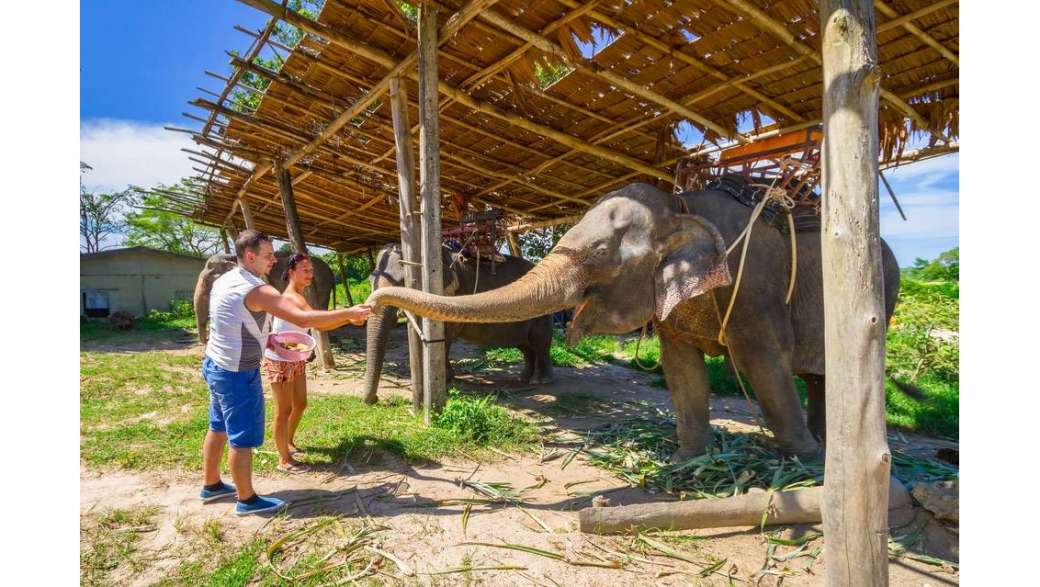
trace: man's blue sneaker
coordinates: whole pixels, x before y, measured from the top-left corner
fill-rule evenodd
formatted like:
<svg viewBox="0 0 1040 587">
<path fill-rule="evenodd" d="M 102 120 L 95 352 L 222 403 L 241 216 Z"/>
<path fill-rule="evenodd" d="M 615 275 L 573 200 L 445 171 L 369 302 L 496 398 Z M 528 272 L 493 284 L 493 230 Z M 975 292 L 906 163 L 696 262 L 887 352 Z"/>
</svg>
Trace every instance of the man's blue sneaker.
<svg viewBox="0 0 1040 587">
<path fill-rule="evenodd" d="M 245 515 L 262 513 L 267 512 L 272 512 L 280 510 L 286 506 L 286 501 L 273 497 L 263 497 L 257 496 L 257 500 L 250 504 L 245 503 L 241 501 L 237 502 L 235 511 L 236 515 Z"/>
<path fill-rule="evenodd" d="M 205 489 L 205 487 L 201 490 L 200 497 L 204 504 L 213 501 L 229 496 L 235 495 L 236 489 L 234 485 L 221 482 L 221 487 L 214 490 Z"/>
</svg>

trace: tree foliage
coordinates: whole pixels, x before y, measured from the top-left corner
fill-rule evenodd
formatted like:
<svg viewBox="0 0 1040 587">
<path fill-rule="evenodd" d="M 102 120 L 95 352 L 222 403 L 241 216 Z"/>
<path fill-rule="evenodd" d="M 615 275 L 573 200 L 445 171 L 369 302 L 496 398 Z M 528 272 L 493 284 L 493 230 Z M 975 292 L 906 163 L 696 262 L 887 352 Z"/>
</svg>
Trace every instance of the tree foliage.
<svg viewBox="0 0 1040 587">
<path fill-rule="evenodd" d="M 572 225 L 567 224 L 563 224 L 525 232 L 519 238 L 522 253 L 526 259 L 536 262 L 545 257 Z"/>
<path fill-rule="evenodd" d="M 168 210 L 169 204 L 162 196 L 153 193 L 141 196 L 134 201 L 134 210 L 126 215 L 125 221 L 126 231 L 126 245 L 131 246 L 144 246 L 174 253 L 205 257 L 222 251 L 221 235 L 218 229 L 200 224 L 185 216 Z M 185 193 L 190 191 L 187 180 L 182 180 L 179 184 L 172 186 L 160 184 L 155 189 L 166 191 Z"/>
<path fill-rule="evenodd" d="M 117 234 L 122 231 L 123 225 L 120 219 L 122 212 L 133 202 L 133 193 L 129 190 L 110 193 L 96 193 L 85 190 L 81 180 L 80 187 L 80 226 L 81 248 L 82 252 L 93 253 L 103 250 L 105 240 L 110 236 Z M 88 164 L 80 161 L 80 169 L 82 175 L 92 169 Z"/>
<path fill-rule="evenodd" d="M 935 259 L 931 261 L 920 258 L 916 259 L 913 267 L 907 271 L 909 275 L 918 279 L 936 281 L 959 281 L 959 246 L 942 253 Z"/>
</svg>

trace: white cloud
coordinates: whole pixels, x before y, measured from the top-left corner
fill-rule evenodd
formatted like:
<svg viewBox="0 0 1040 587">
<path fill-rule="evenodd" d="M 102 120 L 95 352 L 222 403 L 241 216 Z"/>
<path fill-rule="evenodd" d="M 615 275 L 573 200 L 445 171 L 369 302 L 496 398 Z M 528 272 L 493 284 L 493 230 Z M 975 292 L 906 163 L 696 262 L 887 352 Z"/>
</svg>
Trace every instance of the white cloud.
<svg viewBox="0 0 1040 587">
<path fill-rule="evenodd" d="M 92 167 L 83 177 L 84 186 L 91 190 L 104 191 L 115 191 L 124 189 L 130 184 L 146 187 L 150 187 L 160 182 L 169 184 L 177 182 L 180 178 L 193 175 L 192 164 L 180 149 L 184 147 L 192 148 L 194 144 L 186 134 L 163 130 L 163 124 L 152 124 L 129 120 L 97 119 L 82 122 L 80 138 L 80 159 Z"/>
</svg>

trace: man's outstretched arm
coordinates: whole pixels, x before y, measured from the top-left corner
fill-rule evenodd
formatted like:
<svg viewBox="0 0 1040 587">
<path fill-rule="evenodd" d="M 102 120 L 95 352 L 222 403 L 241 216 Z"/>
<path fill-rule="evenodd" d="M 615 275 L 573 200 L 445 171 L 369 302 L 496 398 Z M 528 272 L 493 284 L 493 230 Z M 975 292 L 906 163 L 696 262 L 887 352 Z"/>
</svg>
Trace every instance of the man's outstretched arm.
<svg viewBox="0 0 1040 587">
<path fill-rule="evenodd" d="M 349 323 L 359 326 L 364 324 L 370 312 L 370 307 L 365 305 L 357 305 L 349 308 L 329 311 L 313 310 L 304 310 L 290 300 L 282 296 L 273 286 L 263 285 L 252 290 L 246 297 L 245 302 L 247 307 L 253 311 L 263 311 L 304 328 L 316 328 L 320 330 L 331 330 Z"/>
</svg>

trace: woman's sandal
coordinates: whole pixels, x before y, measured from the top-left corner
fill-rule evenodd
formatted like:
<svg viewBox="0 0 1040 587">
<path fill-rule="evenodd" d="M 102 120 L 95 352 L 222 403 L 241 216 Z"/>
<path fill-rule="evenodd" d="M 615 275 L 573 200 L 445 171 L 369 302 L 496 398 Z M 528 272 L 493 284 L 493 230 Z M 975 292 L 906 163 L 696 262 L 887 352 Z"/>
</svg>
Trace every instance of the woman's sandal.
<svg viewBox="0 0 1040 587">
<path fill-rule="evenodd" d="M 302 450 L 297 447 L 290 449 L 289 452 L 291 457 L 296 458 L 306 456 L 306 452 Z"/>
<path fill-rule="evenodd" d="M 277 468 L 279 471 L 290 474 L 298 474 L 305 473 L 310 471 L 310 469 L 307 465 L 298 463 L 291 463 L 286 465 L 278 465 Z"/>
</svg>

